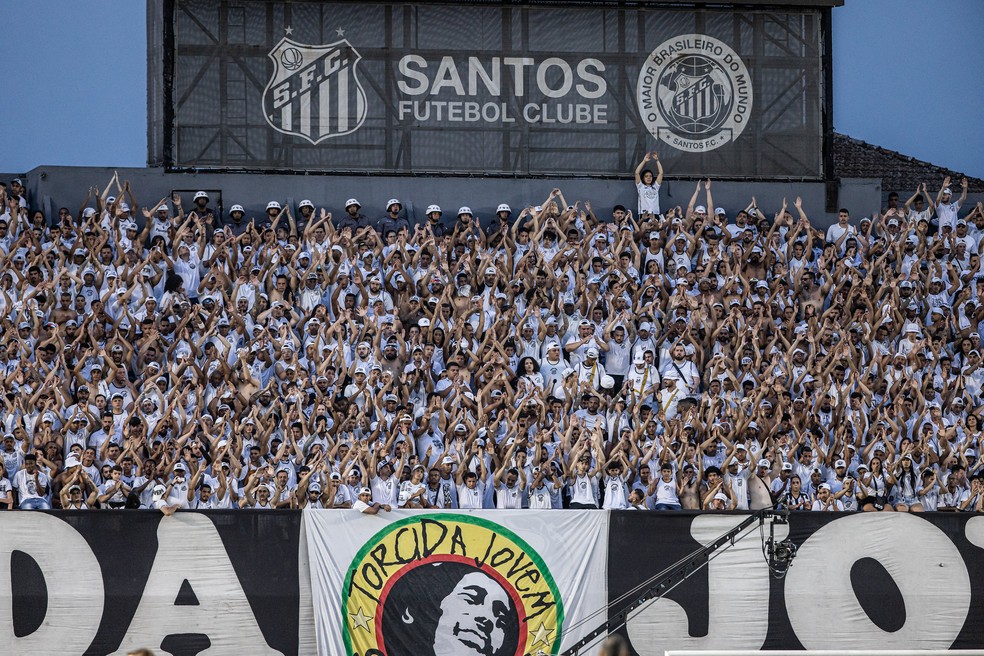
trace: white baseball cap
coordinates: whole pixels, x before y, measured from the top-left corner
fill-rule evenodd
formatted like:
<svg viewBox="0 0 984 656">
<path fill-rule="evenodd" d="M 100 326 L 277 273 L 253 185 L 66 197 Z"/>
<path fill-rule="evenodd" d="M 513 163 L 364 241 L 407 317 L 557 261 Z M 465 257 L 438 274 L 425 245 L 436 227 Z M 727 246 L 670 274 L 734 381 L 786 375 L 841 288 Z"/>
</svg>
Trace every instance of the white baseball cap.
<svg viewBox="0 0 984 656">
<path fill-rule="evenodd" d="M 695 213 L 706 213 L 706 209 L 704 205 L 699 205 L 694 208 Z"/>
</svg>

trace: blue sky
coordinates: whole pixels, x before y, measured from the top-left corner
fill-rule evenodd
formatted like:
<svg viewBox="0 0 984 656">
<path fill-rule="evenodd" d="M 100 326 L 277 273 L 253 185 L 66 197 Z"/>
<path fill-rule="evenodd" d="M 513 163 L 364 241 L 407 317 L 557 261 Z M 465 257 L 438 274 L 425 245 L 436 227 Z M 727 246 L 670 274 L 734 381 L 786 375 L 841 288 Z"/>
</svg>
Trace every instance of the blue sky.
<svg viewBox="0 0 984 656">
<path fill-rule="evenodd" d="M 833 11 L 834 103 L 835 129 L 841 133 L 984 179 L 984 128 L 981 121 L 984 91 L 984 0 L 846 0 L 845 5 Z"/>
<path fill-rule="evenodd" d="M 55 0 L 7 2 L 0 51 L 8 82 L 0 96 L 0 171 L 21 172 L 40 165 L 144 166 L 146 159 L 146 64 L 145 3 L 137 0 Z M 978 177 L 984 177 L 984 131 L 981 119 L 984 96 L 984 0 L 847 0 L 845 6 L 834 10 L 834 121 L 839 132 Z"/>
</svg>

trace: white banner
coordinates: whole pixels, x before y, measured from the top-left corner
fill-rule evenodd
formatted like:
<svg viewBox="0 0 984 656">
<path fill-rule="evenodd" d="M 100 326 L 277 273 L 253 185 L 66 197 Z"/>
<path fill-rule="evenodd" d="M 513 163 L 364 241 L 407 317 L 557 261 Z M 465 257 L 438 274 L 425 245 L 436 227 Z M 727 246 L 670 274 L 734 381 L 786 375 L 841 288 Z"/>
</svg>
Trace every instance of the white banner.
<svg viewBox="0 0 984 656">
<path fill-rule="evenodd" d="M 372 515 L 334 510 L 308 510 L 303 514 L 311 567 L 311 585 L 319 653 L 360 656 L 521 656 L 525 654 L 557 654 L 606 618 L 602 613 L 582 623 L 588 615 L 605 607 L 607 601 L 608 513 L 565 511 L 397 511 Z"/>
</svg>

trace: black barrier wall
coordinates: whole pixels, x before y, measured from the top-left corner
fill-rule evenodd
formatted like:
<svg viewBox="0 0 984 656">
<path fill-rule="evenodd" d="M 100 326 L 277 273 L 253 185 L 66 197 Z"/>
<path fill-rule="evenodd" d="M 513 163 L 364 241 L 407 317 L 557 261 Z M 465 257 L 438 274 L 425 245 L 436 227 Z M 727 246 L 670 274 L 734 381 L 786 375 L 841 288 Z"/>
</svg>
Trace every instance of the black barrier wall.
<svg viewBox="0 0 984 656">
<path fill-rule="evenodd" d="M 298 511 L 240 511 L 180 512 L 167 519 L 154 512 L 11 512 L 0 515 L 0 653 L 105 655 L 143 646 L 178 656 L 192 656 L 208 648 L 219 654 L 309 655 L 315 653 L 315 621 L 326 645 L 339 639 L 337 606 L 353 552 L 366 548 L 386 524 L 385 518 L 316 510 L 320 524 Z M 984 649 L 984 516 L 974 514 L 798 513 L 773 529 L 776 540 L 790 539 L 799 549 L 784 579 L 774 575 L 762 551 L 770 533 L 768 525 L 743 531 L 732 546 L 717 551 L 708 566 L 641 611 L 622 628 L 639 656 L 661 656 L 665 650 L 874 649 Z M 603 606 L 603 602 L 579 603 L 604 587 L 604 578 L 586 578 L 595 567 L 607 570 L 607 595 L 611 601 L 736 526 L 745 514 L 596 512 L 589 515 L 602 521 L 597 531 L 582 535 L 581 551 L 598 555 L 598 562 L 584 555 L 580 564 L 558 541 L 563 531 L 543 534 L 527 529 L 527 537 L 556 544 L 555 558 L 571 558 L 570 568 L 552 567 L 565 608 L 564 632 L 588 625 L 587 614 Z M 305 533 L 313 530 L 324 576 L 313 596 Z M 521 511 L 526 524 L 568 523 L 577 511 Z M 508 512 L 479 513 L 509 529 Z M 310 613 L 312 604 L 322 603 L 324 613 Z M 551 552 L 541 543 L 538 553 Z"/>
<path fill-rule="evenodd" d="M 601 3 L 455 3 L 168 0 L 161 5 L 163 36 L 152 35 L 151 45 L 164 51 L 163 71 L 152 62 L 150 130 L 151 161 L 181 168 L 231 168 L 361 172 L 521 175 L 625 175 L 648 150 L 658 149 L 673 175 L 815 179 L 822 177 L 824 9 L 812 7 L 787 9 L 638 7 Z"/>
<path fill-rule="evenodd" d="M 167 519 L 157 512 L 116 512 L 68 511 L 56 513 L 4 513 L 0 521 L 0 613 L 0 651 L 9 654 L 82 654 L 98 656 L 145 646 L 178 656 L 195 654 L 211 646 L 218 653 L 296 655 L 299 651 L 299 557 L 301 513 L 286 511 L 183 512 Z"/>
<path fill-rule="evenodd" d="M 755 527 L 744 533 L 734 547 L 724 549 L 705 567 L 635 618 L 621 631 L 632 641 L 635 655 L 654 656 L 670 649 L 979 649 L 984 647 L 984 517 L 967 514 L 800 513 L 792 515 L 788 527 L 777 526 L 776 539 L 790 538 L 799 548 L 785 579 L 772 575 L 761 549 L 770 529 Z M 613 512 L 610 521 L 608 594 L 611 601 L 735 526 L 744 516 L 728 515 Z"/>
</svg>

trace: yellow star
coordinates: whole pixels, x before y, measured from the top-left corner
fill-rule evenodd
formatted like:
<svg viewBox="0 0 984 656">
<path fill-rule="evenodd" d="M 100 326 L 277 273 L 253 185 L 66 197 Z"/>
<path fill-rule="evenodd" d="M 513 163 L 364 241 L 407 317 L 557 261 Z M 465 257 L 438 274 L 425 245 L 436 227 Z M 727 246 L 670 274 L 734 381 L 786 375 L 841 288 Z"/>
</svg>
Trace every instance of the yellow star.
<svg viewBox="0 0 984 656">
<path fill-rule="evenodd" d="M 364 614 L 360 606 L 356 614 L 349 614 L 354 624 L 353 628 L 360 627 L 371 633 L 369 626 L 369 624 L 372 618 Z"/>
<path fill-rule="evenodd" d="M 550 642 L 550 634 L 555 630 L 547 629 L 543 623 L 541 623 L 538 629 L 532 633 L 532 640 L 531 647 L 535 647 L 539 642 L 549 646 Z"/>
</svg>

